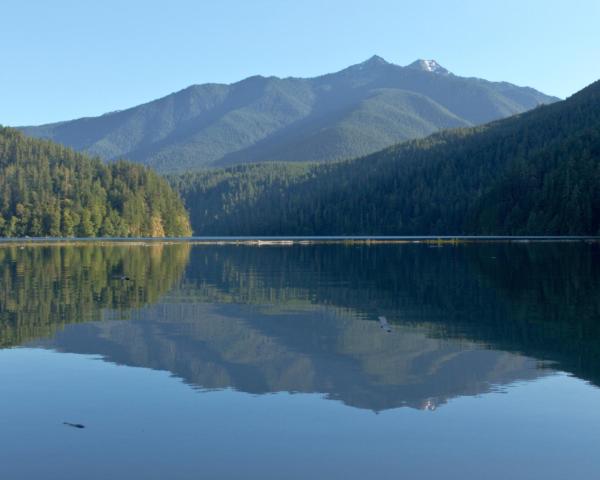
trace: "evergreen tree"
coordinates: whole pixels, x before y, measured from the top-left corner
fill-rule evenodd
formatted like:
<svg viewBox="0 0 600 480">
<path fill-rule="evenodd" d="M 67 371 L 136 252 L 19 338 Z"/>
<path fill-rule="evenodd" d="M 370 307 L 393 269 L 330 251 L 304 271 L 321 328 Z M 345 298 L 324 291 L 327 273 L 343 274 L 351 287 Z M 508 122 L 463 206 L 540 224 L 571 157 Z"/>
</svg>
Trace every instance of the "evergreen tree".
<svg viewBox="0 0 600 480">
<path fill-rule="evenodd" d="M 196 235 L 457 235 L 462 234 L 507 235 L 597 235 L 600 231 L 600 82 L 596 82 L 565 101 L 537 108 L 530 112 L 480 127 L 442 132 L 421 140 L 408 142 L 359 159 L 329 164 L 259 164 L 189 173 L 169 178 L 171 183 L 180 193 L 189 209 L 192 225 Z"/>
<path fill-rule="evenodd" d="M 8 237 L 23 236 L 62 236 L 67 237 L 128 236 L 186 236 L 191 234 L 187 213 L 178 197 L 165 180 L 146 167 L 122 161 L 107 165 L 100 161 L 48 141 L 30 139 L 13 129 L 0 127 L 0 236 Z"/>
</svg>

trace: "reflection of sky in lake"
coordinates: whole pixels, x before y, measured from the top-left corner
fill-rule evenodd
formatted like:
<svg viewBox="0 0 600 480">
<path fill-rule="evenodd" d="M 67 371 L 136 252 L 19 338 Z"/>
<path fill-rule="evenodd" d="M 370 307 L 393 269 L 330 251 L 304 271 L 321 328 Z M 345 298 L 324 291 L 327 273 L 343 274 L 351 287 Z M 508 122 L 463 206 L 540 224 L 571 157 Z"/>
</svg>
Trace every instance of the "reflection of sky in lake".
<svg viewBox="0 0 600 480">
<path fill-rule="evenodd" d="M 545 478 L 549 479 L 584 478 L 596 467 L 600 392 L 584 382 L 563 374 L 513 385 L 504 393 L 490 393 L 477 397 L 460 397 L 435 412 L 400 408 L 377 413 L 322 399 L 322 395 L 281 393 L 259 396 L 228 390 L 198 393 L 165 372 L 119 366 L 101 361 L 96 357 L 25 349 L 0 351 L 3 376 L 1 435 L 4 440 L 1 456 L 5 478 L 95 478 L 239 478 L 392 478 Z M 62 421 L 85 422 L 83 431 L 62 426 Z M 47 472 L 60 472 L 55 477 Z"/>
</svg>

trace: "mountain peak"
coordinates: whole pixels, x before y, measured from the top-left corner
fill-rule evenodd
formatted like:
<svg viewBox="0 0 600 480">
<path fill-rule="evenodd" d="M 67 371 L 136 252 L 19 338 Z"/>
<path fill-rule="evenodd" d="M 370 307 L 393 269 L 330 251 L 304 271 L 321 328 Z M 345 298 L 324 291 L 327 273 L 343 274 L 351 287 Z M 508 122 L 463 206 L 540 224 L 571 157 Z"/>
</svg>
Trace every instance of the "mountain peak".
<svg viewBox="0 0 600 480">
<path fill-rule="evenodd" d="M 388 63 L 385 59 L 380 56 L 376 55 L 373 55 L 367 60 L 363 63 L 383 64 L 387 64 Z"/>
<path fill-rule="evenodd" d="M 408 64 L 408 68 L 417 69 L 428 72 L 432 73 L 441 74 L 449 74 L 450 72 L 434 60 L 429 60 L 419 59 L 409 65 Z"/>
<path fill-rule="evenodd" d="M 554 99 L 530 89 L 450 75 L 434 61 L 419 61 L 411 67 L 396 65 L 376 55 L 334 73 L 311 78 L 250 77 L 233 84 L 203 84 L 153 101 L 150 107 L 142 105 L 109 116 L 20 129 L 29 135 L 50 139 L 92 153 L 108 160 L 126 157 L 169 172 L 246 162 L 283 161 L 329 161 L 357 157 L 408 139 L 425 136 L 440 129 L 477 125 L 530 109 L 541 103 L 551 103 Z M 173 105 L 177 105 L 177 115 L 173 116 Z"/>
<path fill-rule="evenodd" d="M 389 62 L 388 62 L 383 58 L 377 55 L 372 56 L 366 60 L 356 65 L 356 66 L 363 67 L 368 66 L 372 66 L 389 65 Z"/>
</svg>

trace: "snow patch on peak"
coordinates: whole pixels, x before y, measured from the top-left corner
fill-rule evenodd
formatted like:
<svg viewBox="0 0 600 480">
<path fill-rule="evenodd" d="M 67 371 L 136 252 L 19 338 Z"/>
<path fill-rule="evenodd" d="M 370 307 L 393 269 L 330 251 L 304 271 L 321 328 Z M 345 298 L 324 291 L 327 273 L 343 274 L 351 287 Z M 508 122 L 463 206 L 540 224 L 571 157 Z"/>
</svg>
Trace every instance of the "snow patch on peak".
<svg viewBox="0 0 600 480">
<path fill-rule="evenodd" d="M 424 65 L 424 68 L 429 71 L 432 72 L 436 71 L 439 67 L 439 65 L 433 60 L 425 60 L 423 61 Z"/>
<path fill-rule="evenodd" d="M 420 59 L 407 66 L 410 68 L 418 69 L 424 71 L 432 73 L 443 74 L 449 74 L 450 72 L 443 67 L 434 60 L 428 60 Z"/>
</svg>

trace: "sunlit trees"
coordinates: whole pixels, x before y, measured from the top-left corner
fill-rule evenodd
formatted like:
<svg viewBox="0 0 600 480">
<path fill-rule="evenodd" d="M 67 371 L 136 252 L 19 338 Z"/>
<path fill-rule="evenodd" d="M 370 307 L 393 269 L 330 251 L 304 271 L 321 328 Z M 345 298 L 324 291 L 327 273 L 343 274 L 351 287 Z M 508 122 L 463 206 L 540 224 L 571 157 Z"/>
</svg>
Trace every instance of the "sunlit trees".
<svg viewBox="0 0 600 480">
<path fill-rule="evenodd" d="M 0 128 L 0 236 L 8 237 L 35 236 L 93 237 L 102 236 L 183 236 L 191 234 L 186 212 L 177 194 L 173 191 L 165 180 L 146 167 L 122 161 L 107 165 L 52 142 L 32 139 L 10 128 Z"/>
</svg>

